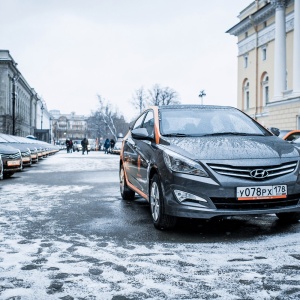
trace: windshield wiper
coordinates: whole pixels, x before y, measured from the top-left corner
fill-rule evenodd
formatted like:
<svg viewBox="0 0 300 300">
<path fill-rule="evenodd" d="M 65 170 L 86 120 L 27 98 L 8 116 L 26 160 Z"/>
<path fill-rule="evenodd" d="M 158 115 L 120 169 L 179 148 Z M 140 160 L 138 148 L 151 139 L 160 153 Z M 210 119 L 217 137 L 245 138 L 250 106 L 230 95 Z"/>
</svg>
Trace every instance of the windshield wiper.
<svg viewBox="0 0 300 300">
<path fill-rule="evenodd" d="M 182 133 L 170 133 L 168 134 L 163 134 L 163 136 L 168 137 L 189 137 L 190 135 Z"/>
<path fill-rule="evenodd" d="M 216 136 L 229 135 L 246 136 L 264 136 L 263 134 L 255 133 L 250 133 L 234 132 L 221 132 L 217 133 L 214 133 L 202 135 L 203 136 Z"/>
</svg>

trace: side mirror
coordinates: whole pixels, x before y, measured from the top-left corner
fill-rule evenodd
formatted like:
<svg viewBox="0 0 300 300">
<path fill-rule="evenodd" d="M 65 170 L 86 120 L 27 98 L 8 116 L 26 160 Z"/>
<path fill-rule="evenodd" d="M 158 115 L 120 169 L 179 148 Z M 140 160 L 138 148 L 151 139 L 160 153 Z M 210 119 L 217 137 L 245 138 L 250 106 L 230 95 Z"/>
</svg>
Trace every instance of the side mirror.
<svg viewBox="0 0 300 300">
<path fill-rule="evenodd" d="M 138 139 L 149 139 L 150 137 L 147 130 L 144 128 L 136 128 L 138 129 L 133 129 L 131 132 L 133 138 Z"/>
<path fill-rule="evenodd" d="M 280 130 L 278 128 L 274 127 L 270 127 L 269 129 L 274 135 L 279 136 L 280 132 Z"/>
</svg>

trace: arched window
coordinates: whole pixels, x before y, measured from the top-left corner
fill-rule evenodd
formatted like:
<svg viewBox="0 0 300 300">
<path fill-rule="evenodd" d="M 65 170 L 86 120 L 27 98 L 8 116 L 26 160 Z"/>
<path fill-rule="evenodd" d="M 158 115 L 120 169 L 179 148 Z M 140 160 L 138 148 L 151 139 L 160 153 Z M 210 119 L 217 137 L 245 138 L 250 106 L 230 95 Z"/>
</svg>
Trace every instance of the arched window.
<svg viewBox="0 0 300 300">
<path fill-rule="evenodd" d="M 250 97 L 249 86 L 249 82 L 247 78 L 244 82 L 243 89 L 243 103 L 244 109 L 249 109 L 250 107 Z"/>
<path fill-rule="evenodd" d="M 261 87 L 262 89 L 261 93 L 262 97 L 262 106 L 266 106 L 269 102 L 269 77 L 267 73 L 264 73 L 262 77 Z"/>
</svg>

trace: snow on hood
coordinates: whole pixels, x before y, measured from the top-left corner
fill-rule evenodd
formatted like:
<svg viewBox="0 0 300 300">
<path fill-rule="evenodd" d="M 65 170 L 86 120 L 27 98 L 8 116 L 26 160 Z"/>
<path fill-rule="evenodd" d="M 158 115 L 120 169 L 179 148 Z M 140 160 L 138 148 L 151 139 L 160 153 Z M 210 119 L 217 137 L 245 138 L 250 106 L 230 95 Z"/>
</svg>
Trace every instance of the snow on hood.
<svg viewBox="0 0 300 300">
<path fill-rule="evenodd" d="M 183 154 L 187 154 L 188 151 L 190 157 L 198 159 L 216 160 L 223 159 L 255 159 L 264 158 L 268 159 L 273 158 L 278 158 L 299 157 L 299 151 L 292 145 L 274 136 L 267 137 L 265 136 L 217 136 L 211 137 L 191 137 L 185 138 L 179 137 L 173 138 L 163 138 L 170 143 L 170 149 Z"/>
</svg>

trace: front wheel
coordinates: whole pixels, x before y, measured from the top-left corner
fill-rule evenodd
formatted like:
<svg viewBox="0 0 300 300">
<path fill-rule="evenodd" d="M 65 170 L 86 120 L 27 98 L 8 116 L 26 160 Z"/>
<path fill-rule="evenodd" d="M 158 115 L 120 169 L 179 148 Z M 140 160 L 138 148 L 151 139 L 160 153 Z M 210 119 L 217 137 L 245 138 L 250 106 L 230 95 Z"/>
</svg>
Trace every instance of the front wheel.
<svg viewBox="0 0 300 300">
<path fill-rule="evenodd" d="M 280 220 L 286 223 L 294 223 L 298 222 L 299 219 L 300 221 L 300 212 L 290 212 L 288 213 L 277 213 L 276 215 L 279 219 Z"/>
<path fill-rule="evenodd" d="M 124 167 L 123 164 L 120 168 L 119 178 L 120 180 L 120 192 L 123 200 L 133 200 L 135 196 L 135 192 L 129 188 L 126 182 Z"/>
<path fill-rule="evenodd" d="M 164 212 L 164 206 L 163 195 L 160 180 L 157 174 L 155 174 L 152 179 L 151 181 L 150 190 L 150 204 L 151 214 L 153 222 L 155 228 L 160 230 L 173 228 L 176 224 L 177 218 L 173 216 L 167 215 Z"/>
</svg>

